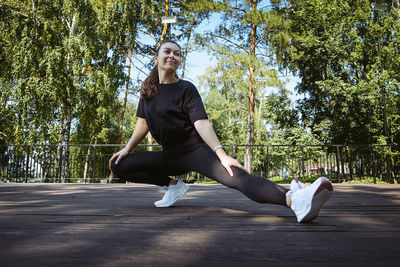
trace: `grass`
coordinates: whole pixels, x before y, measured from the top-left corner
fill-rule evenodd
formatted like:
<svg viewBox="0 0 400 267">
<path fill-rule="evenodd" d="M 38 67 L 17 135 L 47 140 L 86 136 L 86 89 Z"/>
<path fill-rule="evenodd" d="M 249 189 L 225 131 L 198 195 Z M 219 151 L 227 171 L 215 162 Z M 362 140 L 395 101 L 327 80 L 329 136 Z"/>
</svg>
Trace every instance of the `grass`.
<svg viewBox="0 0 400 267">
<path fill-rule="evenodd" d="M 327 177 L 332 183 L 355 184 L 374 184 L 374 178 L 372 177 L 366 176 L 354 178 L 351 181 L 349 176 L 344 178 L 339 181 L 338 181 L 336 176 L 335 174 L 331 175 L 321 175 Z M 274 176 L 276 177 L 269 177 L 268 179 L 273 182 L 281 184 L 290 184 L 293 178 L 294 177 L 289 177 L 285 179 L 279 176 Z M 298 177 L 301 182 L 304 183 L 309 184 L 313 182 L 320 177 L 322 176 L 320 175 L 309 175 L 304 177 Z M 195 184 L 217 184 L 219 183 L 215 181 L 210 179 L 202 179 L 197 182 L 197 180 L 191 180 L 187 181 L 187 182 Z M 388 184 L 388 182 L 378 177 L 377 177 L 375 181 L 376 184 Z"/>
</svg>

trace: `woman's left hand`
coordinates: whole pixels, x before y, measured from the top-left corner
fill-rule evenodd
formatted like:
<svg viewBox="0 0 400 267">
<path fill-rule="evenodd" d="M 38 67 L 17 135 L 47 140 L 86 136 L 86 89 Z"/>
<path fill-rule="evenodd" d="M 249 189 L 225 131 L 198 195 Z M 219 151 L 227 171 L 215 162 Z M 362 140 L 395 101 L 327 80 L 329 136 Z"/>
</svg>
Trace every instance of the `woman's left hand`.
<svg viewBox="0 0 400 267">
<path fill-rule="evenodd" d="M 233 172 L 231 168 L 232 167 L 236 167 L 241 169 L 247 172 L 248 172 L 237 160 L 227 155 L 220 159 L 221 163 L 225 168 L 231 177 L 232 175 L 233 177 Z"/>
<path fill-rule="evenodd" d="M 210 122 L 206 119 L 198 119 L 194 124 L 195 128 L 202 138 L 216 154 L 220 160 L 222 165 L 223 165 L 231 177 L 233 173 L 231 167 L 236 167 L 248 172 L 237 160 L 227 155 L 220 144 L 213 128 Z"/>
</svg>

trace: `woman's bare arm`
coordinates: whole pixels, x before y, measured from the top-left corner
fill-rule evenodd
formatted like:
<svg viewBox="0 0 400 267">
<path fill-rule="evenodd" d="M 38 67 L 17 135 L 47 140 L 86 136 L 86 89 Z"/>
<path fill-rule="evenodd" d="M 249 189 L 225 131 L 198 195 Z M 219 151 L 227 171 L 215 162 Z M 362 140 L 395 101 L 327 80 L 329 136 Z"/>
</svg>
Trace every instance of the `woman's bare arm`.
<svg viewBox="0 0 400 267">
<path fill-rule="evenodd" d="M 232 166 L 237 167 L 246 171 L 247 171 L 237 160 L 227 155 L 220 144 L 219 141 L 211 124 L 207 119 L 203 119 L 195 121 L 194 125 L 197 131 L 202 138 L 209 147 L 214 150 L 214 151 L 220 160 L 222 165 L 223 165 L 231 176 L 234 176 L 231 168 Z"/>
</svg>

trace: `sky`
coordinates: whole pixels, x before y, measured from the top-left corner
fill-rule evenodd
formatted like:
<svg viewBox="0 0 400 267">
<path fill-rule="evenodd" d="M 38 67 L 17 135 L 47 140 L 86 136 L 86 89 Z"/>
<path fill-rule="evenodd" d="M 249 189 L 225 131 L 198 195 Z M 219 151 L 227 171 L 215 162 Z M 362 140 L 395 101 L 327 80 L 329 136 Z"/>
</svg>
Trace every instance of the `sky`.
<svg viewBox="0 0 400 267">
<path fill-rule="evenodd" d="M 217 60 L 215 59 L 205 51 L 197 51 L 189 54 L 187 65 L 185 72 L 185 79 L 191 81 L 195 86 L 199 87 L 199 76 L 203 75 L 206 71 L 208 67 L 216 66 Z M 299 83 L 300 79 L 288 73 L 287 75 L 284 74 L 279 75 L 282 77 L 283 76 L 283 80 L 287 80 L 286 87 L 292 94 L 292 100 L 296 100 L 301 97 L 295 93 L 295 86 Z M 202 92 L 207 89 L 203 88 L 197 88 Z"/>
</svg>

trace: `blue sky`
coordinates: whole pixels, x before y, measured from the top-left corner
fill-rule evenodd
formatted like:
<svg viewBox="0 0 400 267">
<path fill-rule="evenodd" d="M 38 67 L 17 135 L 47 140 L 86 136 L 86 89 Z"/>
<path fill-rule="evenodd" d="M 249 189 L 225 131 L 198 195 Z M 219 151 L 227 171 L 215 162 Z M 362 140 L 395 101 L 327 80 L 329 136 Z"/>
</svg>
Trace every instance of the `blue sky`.
<svg viewBox="0 0 400 267">
<path fill-rule="evenodd" d="M 208 67 L 216 66 L 217 60 L 215 59 L 205 51 L 198 51 L 190 53 L 190 54 L 187 60 L 187 64 L 185 72 L 185 79 L 190 81 L 197 86 L 199 86 L 199 79 L 198 77 L 205 73 Z M 287 80 L 286 88 L 293 93 L 292 99 L 297 99 L 301 96 L 296 95 L 294 89 L 300 80 L 296 77 L 288 73 L 287 75 L 282 74 L 279 76 L 285 76 L 281 79 Z M 206 90 L 205 88 L 199 88 L 200 92 Z"/>
</svg>

